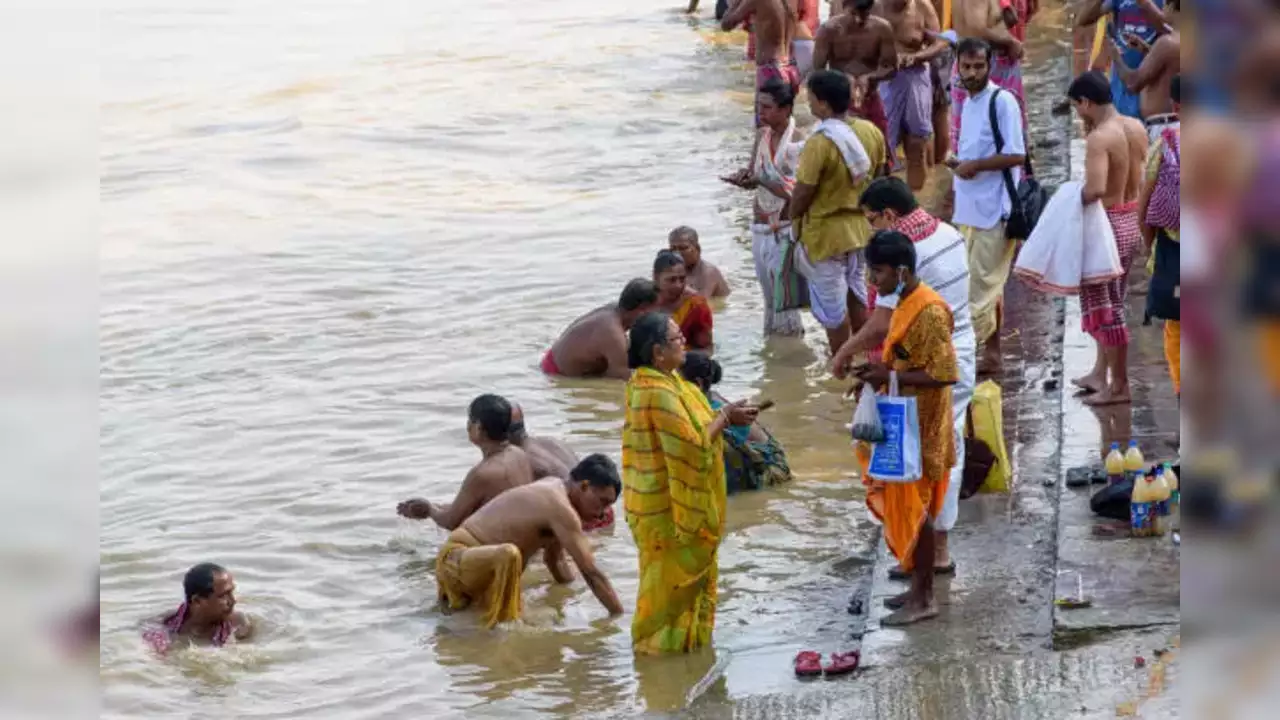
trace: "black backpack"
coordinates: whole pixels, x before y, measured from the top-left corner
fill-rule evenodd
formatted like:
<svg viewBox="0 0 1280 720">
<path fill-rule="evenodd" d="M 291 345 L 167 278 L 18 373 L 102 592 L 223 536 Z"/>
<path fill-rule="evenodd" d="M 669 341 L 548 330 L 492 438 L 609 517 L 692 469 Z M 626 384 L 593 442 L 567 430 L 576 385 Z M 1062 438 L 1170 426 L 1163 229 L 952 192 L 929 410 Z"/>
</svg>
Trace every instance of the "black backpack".
<svg viewBox="0 0 1280 720">
<path fill-rule="evenodd" d="M 1011 169 L 1006 168 L 1002 172 L 1006 188 L 1011 200 L 1012 209 L 1006 221 L 1005 235 L 1008 240 L 1024 240 L 1029 237 L 1048 201 L 1048 192 L 1031 176 L 1032 168 L 1029 146 L 1024 153 L 1025 160 L 1023 176 L 1015 188 Z M 996 87 L 989 101 L 988 114 L 997 154 L 1001 154 L 1004 146 L 1004 140 L 999 128 L 997 118 L 996 101 L 1002 89 Z"/>
</svg>

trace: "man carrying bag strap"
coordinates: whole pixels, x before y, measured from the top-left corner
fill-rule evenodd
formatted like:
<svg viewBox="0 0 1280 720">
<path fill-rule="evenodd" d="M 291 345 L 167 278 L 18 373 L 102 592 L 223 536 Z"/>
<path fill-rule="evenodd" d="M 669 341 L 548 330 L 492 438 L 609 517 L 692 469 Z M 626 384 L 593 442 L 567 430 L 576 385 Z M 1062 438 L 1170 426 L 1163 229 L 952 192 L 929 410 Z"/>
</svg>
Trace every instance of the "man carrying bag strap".
<svg viewBox="0 0 1280 720">
<path fill-rule="evenodd" d="M 1029 237 L 1048 201 L 1048 194 L 1034 178 L 1029 148 L 1026 149 L 1023 174 L 1019 182 L 1015 185 L 1011 168 L 1001 170 L 1004 183 L 1012 204 L 1005 226 L 1006 238 L 1012 240 L 1024 240 Z M 998 88 L 992 93 L 988 109 L 988 117 L 996 148 L 997 154 L 1001 154 L 1005 144 L 997 121 L 996 99 L 1003 90 Z"/>
</svg>

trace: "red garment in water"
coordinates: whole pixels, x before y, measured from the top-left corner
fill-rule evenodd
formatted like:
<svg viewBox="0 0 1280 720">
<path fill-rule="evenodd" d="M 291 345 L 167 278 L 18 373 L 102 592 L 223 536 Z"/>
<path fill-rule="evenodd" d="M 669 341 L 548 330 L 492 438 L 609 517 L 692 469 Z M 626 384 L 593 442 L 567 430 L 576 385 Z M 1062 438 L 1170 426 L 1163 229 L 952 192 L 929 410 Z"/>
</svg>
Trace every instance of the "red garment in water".
<svg viewBox="0 0 1280 720">
<path fill-rule="evenodd" d="M 554 358 L 553 350 L 548 349 L 541 362 L 541 369 L 545 374 L 555 376 L 562 374 L 559 369 Z"/>
<path fill-rule="evenodd" d="M 185 619 L 188 609 L 187 603 L 182 603 L 174 613 L 164 619 L 159 627 L 152 628 L 144 631 L 143 637 L 153 648 L 156 652 L 163 655 L 171 648 L 173 639 L 180 630 Z M 234 633 L 234 624 L 228 619 L 217 627 L 211 639 L 212 644 L 216 647 L 224 646 Z"/>
<path fill-rule="evenodd" d="M 615 516 L 613 508 L 609 506 L 598 519 L 590 522 L 584 523 L 583 530 L 589 532 L 609 527 L 613 525 L 615 521 Z"/>
</svg>

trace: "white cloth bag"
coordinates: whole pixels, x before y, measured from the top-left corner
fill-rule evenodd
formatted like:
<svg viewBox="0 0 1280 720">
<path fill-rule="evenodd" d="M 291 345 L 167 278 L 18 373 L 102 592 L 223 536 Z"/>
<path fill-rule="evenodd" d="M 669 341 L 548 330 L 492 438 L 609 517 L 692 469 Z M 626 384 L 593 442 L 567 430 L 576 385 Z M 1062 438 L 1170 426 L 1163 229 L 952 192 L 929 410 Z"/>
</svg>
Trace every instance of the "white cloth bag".
<svg viewBox="0 0 1280 720">
<path fill-rule="evenodd" d="M 1106 282 L 1122 276 L 1123 272 L 1113 231 L 1101 203 L 1095 202 L 1086 207 L 1080 204 L 1082 182 L 1070 181 L 1063 184 L 1047 203 L 1035 228 L 1020 250 L 1013 272 L 1028 284 L 1045 293 L 1068 296 L 1078 294 L 1081 286 Z"/>
<path fill-rule="evenodd" d="M 922 462 L 918 408 L 916 397 L 899 397 L 897 372 L 890 372 L 889 395 L 877 397 L 876 403 L 885 437 L 883 441 L 873 444 L 868 474 L 876 480 L 892 483 L 910 483 L 919 480 L 922 475 Z"/>
</svg>

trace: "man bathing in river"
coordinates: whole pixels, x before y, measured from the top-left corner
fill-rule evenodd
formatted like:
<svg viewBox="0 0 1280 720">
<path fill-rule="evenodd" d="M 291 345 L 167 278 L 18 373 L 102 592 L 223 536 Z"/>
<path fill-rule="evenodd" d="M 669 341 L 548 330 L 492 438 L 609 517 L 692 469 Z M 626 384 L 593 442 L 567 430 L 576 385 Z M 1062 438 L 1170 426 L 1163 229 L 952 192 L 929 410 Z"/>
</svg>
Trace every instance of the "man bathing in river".
<svg viewBox="0 0 1280 720">
<path fill-rule="evenodd" d="M 572 468 L 578 464 L 579 458 L 566 444 L 559 440 L 544 436 L 535 437 L 528 435 L 524 422 L 523 410 L 519 404 L 513 404 L 512 423 L 510 434 L 511 444 L 525 451 L 533 470 L 533 477 L 537 479 L 552 477 L 564 480 L 568 479 Z M 611 526 L 615 520 L 611 506 L 597 519 L 583 523 L 587 531 Z"/>
<path fill-rule="evenodd" d="M 433 504 L 421 498 L 415 498 L 399 503 L 397 513 L 411 519 L 431 519 L 442 528 L 450 530 L 457 528 L 471 515 L 502 493 L 516 487 L 526 485 L 534 480 L 533 468 L 525 451 L 511 444 L 514 412 L 508 401 L 496 395 L 486 394 L 476 398 L 470 405 L 467 428 L 470 441 L 482 451 L 482 460 L 468 473 L 452 503 L 446 504 Z"/>
<path fill-rule="evenodd" d="M 626 333 L 634 321 L 651 310 L 658 300 L 657 288 L 651 280 L 637 278 L 627 283 L 617 303 L 598 308 L 574 321 L 547 352 L 542 360 L 541 368 L 546 374 L 570 377 L 603 377 L 626 380 L 631 376 L 627 363 L 627 344 Z"/>
<path fill-rule="evenodd" d="M 882 0 L 883 17 L 894 27 L 898 70 L 879 89 L 886 109 L 888 154 L 891 164 L 895 164 L 896 153 L 900 140 L 905 150 L 908 185 L 918 193 L 925 185 L 927 144 L 933 132 L 933 87 L 931 63 L 948 49 L 948 42 L 938 37 L 939 22 L 932 4 L 926 0 Z"/>
<path fill-rule="evenodd" d="M 158 620 L 157 626 L 146 631 L 144 637 L 158 653 L 165 654 L 176 639 L 186 639 L 194 644 L 222 646 L 232 639 L 241 640 L 249 639 L 254 631 L 249 617 L 235 611 L 236 602 L 235 595 L 236 585 L 230 572 L 215 563 L 201 563 L 189 569 L 183 579 L 184 602 L 172 613 Z"/>
<path fill-rule="evenodd" d="M 740 25 L 750 16 L 755 39 L 756 89 L 756 127 L 761 125 L 758 101 L 761 88 L 771 79 L 779 79 L 789 84 L 794 92 L 798 92 L 801 82 L 800 74 L 790 55 L 791 44 L 796 31 L 797 14 L 794 6 L 795 0 L 735 0 L 721 22 L 722 29 L 728 31 Z"/>
<path fill-rule="evenodd" d="M 831 69 L 843 72 L 850 77 L 851 93 L 850 113 L 870 121 L 884 135 L 888 135 L 888 121 L 878 87 L 879 82 L 889 77 L 897 68 L 897 55 L 894 31 L 890 23 L 874 13 L 875 0 L 842 0 L 836 0 L 832 17 L 820 28 L 816 38 L 813 64 L 815 70 Z"/>
<path fill-rule="evenodd" d="M 466 520 L 462 526 L 452 532 L 437 556 L 436 567 L 440 602 L 455 610 L 479 603 L 487 627 L 519 618 L 522 612 L 521 576 L 530 558 L 540 550 L 555 582 L 567 585 L 574 578 L 564 555 L 570 556 L 593 593 L 613 617 L 622 613 L 624 609 L 607 577 L 597 567 L 582 523 L 599 517 L 604 510 L 613 505 L 622 489 L 616 465 L 604 455 L 592 454 L 572 468 L 569 479 L 549 478 L 506 492 Z"/>
<path fill-rule="evenodd" d="M 1147 131 L 1139 120 L 1122 115 L 1113 104 L 1110 82 L 1100 73 L 1091 70 L 1077 78 L 1067 90 L 1086 131 L 1085 177 L 1081 200 L 1085 206 L 1101 200 L 1113 230 L 1123 275 L 1109 282 L 1082 286 L 1080 296 L 1083 329 L 1094 338 L 1096 345 L 1095 364 L 1090 374 L 1071 380 L 1087 396 L 1083 401 L 1091 406 L 1130 403 L 1130 390 L 1127 375 L 1127 355 L 1130 338 L 1126 315 L 1129 269 L 1141 240 L 1138 210 L 1148 143 Z"/>
<path fill-rule="evenodd" d="M 702 296 L 709 298 L 725 297 L 729 295 L 731 290 L 721 271 L 715 265 L 703 260 L 697 231 L 690 227 L 682 226 L 671 231 L 669 235 L 669 249 L 683 257 L 686 270 L 686 281 L 689 287 Z"/>
</svg>

